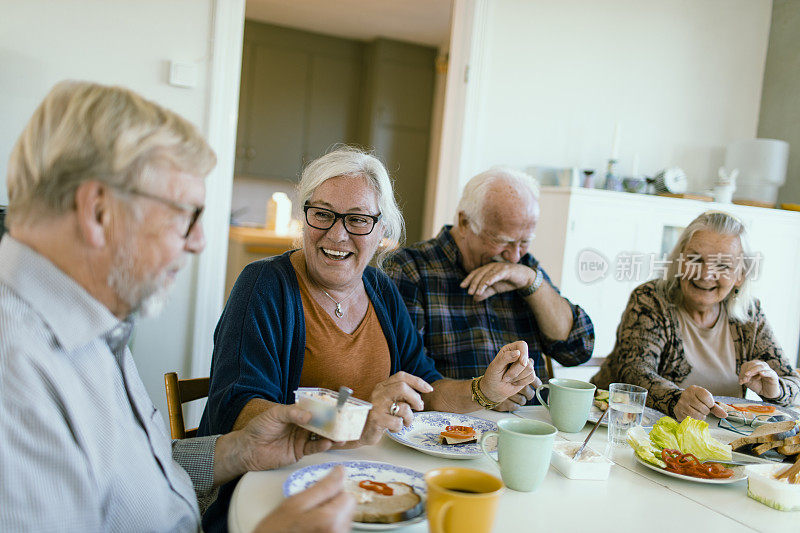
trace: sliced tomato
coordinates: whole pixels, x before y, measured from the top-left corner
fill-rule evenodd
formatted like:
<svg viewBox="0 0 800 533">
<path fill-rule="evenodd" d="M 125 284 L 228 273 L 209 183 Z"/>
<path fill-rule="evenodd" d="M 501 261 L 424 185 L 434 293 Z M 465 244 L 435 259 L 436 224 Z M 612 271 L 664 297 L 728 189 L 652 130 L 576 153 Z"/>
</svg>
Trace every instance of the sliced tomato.
<svg viewBox="0 0 800 533">
<path fill-rule="evenodd" d="M 474 428 L 467 426 L 460 426 L 450 425 L 445 428 L 445 431 L 441 432 L 441 435 L 449 438 L 464 439 L 475 437 L 476 434 Z"/>
<path fill-rule="evenodd" d="M 748 408 L 731 404 L 723 404 L 727 406 L 728 406 L 737 411 L 743 412 L 747 412 L 748 410 Z"/>
<path fill-rule="evenodd" d="M 747 410 L 754 413 L 763 414 L 770 414 L 776 412 L 776 407 L 771 405 L 759 404 L 752 404 L 747 406 Z"/>
<path fill-rule="evenodd" d="M 359 482 L 359 487 L 368 490 L 387 496 L 393 496 L 393 489 L 384 483 L 371 480 L 363 480 Z"/>
</svg>

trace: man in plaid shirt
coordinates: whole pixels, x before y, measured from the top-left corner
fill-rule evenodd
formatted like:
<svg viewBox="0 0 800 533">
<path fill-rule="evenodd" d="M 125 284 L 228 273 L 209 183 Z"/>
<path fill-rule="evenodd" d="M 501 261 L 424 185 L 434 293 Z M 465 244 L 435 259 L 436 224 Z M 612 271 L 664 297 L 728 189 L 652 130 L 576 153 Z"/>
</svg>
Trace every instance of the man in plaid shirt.
<svg viewBox="0 0 800 533">
<path fill-rule="evenodd" d="M 564 366 L 574 366 L 586 362 L 591 356 L 594 343 L 593 325 L 585 311 L 561 296 L 535 258 L 528 252 L 539 215 L 538 186 L 531 176 L 511 168 L 495 168 L 474 177 L 468 182 L 458 206 L 455 226 L 445 225 L 435 238 L 400 250 L 387 259 L 384 269 L 397 285 L 418 330 L 422 333 L 427 351 L 442 374 L 448 378 L 465 379 L 481 375 L 501 346 L 520 339 L 528 343 L 536 374 L 547 380 L 543 355 L 548 355 Z M 500 410 L 512 410 L 533 400 L 533 390 L 529 387 L 499 406 Z"/>
</svg>

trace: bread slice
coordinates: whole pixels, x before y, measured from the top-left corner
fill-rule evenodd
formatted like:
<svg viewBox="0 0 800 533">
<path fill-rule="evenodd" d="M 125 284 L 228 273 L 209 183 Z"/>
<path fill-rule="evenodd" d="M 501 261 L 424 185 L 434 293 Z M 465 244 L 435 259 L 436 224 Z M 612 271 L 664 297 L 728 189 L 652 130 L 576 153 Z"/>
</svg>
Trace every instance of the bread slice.
<svg viewBox="0 0 800 533">
<path fill-rule="evenodd" d="M 393 491 L 393 495 L 385 495 L 359 487 L 358 481 L 352 480 L 347 482 L 346 490 L 355 497 L 357 504 L 353 521 L 365 523 L 394 523 L 410 519 L 422 513 L 424 509 L 424 504 L 421 498 L 410 485 L 400 482 L 385 482 Z"/>
<path fill-rule="evenodd" d="M 477 443 L 477 438 L 474 436 L 466 438 L 457 438 L 441 435 L 440 434 L 440 439 L 442 444 L 449 445 L 463 444 L 472 443 Z"/>
<path fill-rule="evenodd" d="M 779 441 L 798 434 L 798 427 L 796 421 L 783 421 L 764 424 L 756 428 L 750 435 L 738 438 L 730 443 L 733 450 L 737 450 L 747 445 Z"/>
<path fill-rule="evenodd" d="M 800 445 L 800 433 L 785 439 L 762 443 L 754 446 L 753 451 L 755 454 L 760 455 L 771 449 L 774 449 L 783 446 Z"/>
<path fill-rule="evenodd" d="M 789 456 L 794 455 L 800 453 L 800 443 L 795 444 L 784 444 L 776 448 L 777 452 L 783 455 Z"/>
</svg>

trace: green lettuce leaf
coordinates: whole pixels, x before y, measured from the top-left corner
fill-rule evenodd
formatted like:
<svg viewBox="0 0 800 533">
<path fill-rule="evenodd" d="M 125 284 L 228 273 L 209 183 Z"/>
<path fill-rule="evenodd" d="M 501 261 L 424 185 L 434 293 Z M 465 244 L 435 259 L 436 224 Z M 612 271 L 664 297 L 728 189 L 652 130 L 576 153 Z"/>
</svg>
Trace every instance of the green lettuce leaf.
<svg viewBox="0 0 800 533">
<path fill-rule="evenodd" d="M 676 435 L 679 448 L 682 453 L 690 453 L 696 456 L 699 461 L 714 460 L 731 460 L 731 446 L 723 443 L 713 438 L 710 434 L 708 423 L 697 420 L 687 416 L 679 425 L 675 433 Z"/>
<path fill-rule="evenodd" d="M 664 468 L 667 466 L 661 458 L 661 449 L 654 446 L 647 432 L 640 426 L 635 426 L 627 431 L 627 442 L 634 450 L 636 455 L 645 462 Z"/>
<path fill-rule="evenodd" d="M 655 424 L 650 433 L 650 438 L 653 444 L 660 449 L 680 449 L 676 433 L 679 426 L 678 422 L 669 416 L 664 416 Z"/>
</svg>

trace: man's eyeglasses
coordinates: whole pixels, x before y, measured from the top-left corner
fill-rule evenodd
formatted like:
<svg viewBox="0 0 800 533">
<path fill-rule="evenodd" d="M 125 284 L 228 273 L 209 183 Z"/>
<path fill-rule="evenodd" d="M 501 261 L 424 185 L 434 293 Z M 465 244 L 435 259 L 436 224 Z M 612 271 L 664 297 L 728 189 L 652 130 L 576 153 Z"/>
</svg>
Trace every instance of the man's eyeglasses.
<svg viewBox="0 0 800 533">
<path fill-rule="evenodd" d="M 183 238 L 187 240 L 204 210 L 204 206 L 198 206 L 179 202 L 137 189 L 125 189 L 117 187 L 112 187 L 125 194 L 130 194 L 150 199 L 161 203 L 179 211 L 190 214 L 189 224 Z"/>
<path fill-rule="evenodd" d="M 347 213 L 343 214 L 327 209 L 304 204 L 304 209 L 306 221 L 310 227 L 322 230 L 327 230 L 334 226 L 338 219 L 342 219 L 346 231 L 353 235 L 366 235 L 371 233 L 382 215 L 374 215 L 355 213 Z"/>
</svg>

